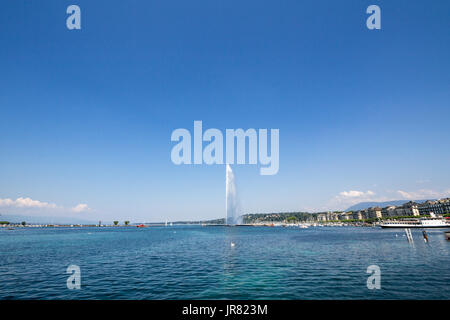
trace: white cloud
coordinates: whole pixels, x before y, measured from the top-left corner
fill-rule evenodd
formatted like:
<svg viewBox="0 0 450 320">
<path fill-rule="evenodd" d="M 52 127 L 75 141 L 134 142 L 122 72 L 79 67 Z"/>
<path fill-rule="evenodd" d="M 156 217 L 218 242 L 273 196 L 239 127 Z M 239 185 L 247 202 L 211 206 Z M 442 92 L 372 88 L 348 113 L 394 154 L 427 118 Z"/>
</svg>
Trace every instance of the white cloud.
<svg viewBox="0 0 450 320">
<path fill-rule="evenodd" d="M 340 192 L 339 197 L 343 199 L 348 198 L 354 198 L 369 197 L 375 195 L 375 193 L 369 190 L 367 192 L 351 190 L 350 191 L 346 191 Z"/>
<path fill-rule="evenodd" d="M 13 200 L 9 199 L 0 199 L 0 207 L 12 206 L 14 202 Z"/>
<path fill-rule="evenodd" d="M 46 208 L 53 209 L 58 207 L 54 204 L 46 202 L 42 202 L 37 200 L 33 200 L 30 198 L 24 198 L 20 197 L 15 200 L 9 199 L 8 198 L 4 199 L 0 199 L 0 206 L 3 207 L 7 207 L 28 208 Z"/>
<path fill-rule="evenodd" d="M 62 206 L 59 206 L 55 204 L 32 199 L 28 197 L 24 198 L 20 197 L 15 200 L 8 198 L 0 199 L 0 207 L 15 211 L 22 211 L 28 209 L 32 210 L 47 211 L 55 211 L 57 210 L 62 212 L 66 212 L 68 211 L 78 213 L 84 212 L 90 210 L 87 204 L 79 204 L 74 207 L 69 209 Z"/>
<path fill-rule="evenodd" d="M 74 212 L 78 212 L 77 213 L 86 211 L 90 210 L 90 209 L 87 204 L 78 204 L 78 205 L 72 208 L 73 213 Z"/>
<path fill-rule="evenodd" d="M 449 197 L 450 195 L 450 190 L 441 191 L 441 192 L 433 190 L 427 189 L 420 189 L 420 190 L 408 192 L 402 190 L 398 190 L 397 192 L 403 199 L 414 200 L 431 199 Z"/>
<path fill-rule="evenodd" d="M 340 192 L 337 196 L 333 197 L 324 208 L 328 210 L 344 210 L 353 205 L 361 202 L 378 201 L 383 201 L 387 200 L 383 197 L 377 196 L 376 193 L 370 190 L 366 191 L 351 190 L 345 191 Z"/>
<path fill-rule="evenodd" d="M 415 191 L 407 191 L 401 190 L 384 192 L 383 195 L 379 195 L 370 190 L 366 191 L 350 190 L 341 192 L 328 201 L 327 205 L 321 208 L 321 210 L 344 210 L 351 206 L 361 202 L 382 202 L 396 200 L 417 200 L 436 199 L 450 197 L 450 189 L 442 191 L 438 191 L 427 189 L 422 189 Z"/>
<path fill-rule="evenodd" d="M 401 190 L 396 191 L 404 198 L 407 199 L 411 199 L 413 198 L 412 194 Z"/>
</svg>

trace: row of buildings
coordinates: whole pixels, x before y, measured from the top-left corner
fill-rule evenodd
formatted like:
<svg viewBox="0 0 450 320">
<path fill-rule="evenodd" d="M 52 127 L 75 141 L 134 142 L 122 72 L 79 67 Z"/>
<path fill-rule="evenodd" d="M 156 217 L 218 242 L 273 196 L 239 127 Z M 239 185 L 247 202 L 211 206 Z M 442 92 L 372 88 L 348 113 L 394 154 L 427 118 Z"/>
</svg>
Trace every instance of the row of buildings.
<svg viewBox="0 0 450 320">
<path fill-rule="evenodd" d="M 429 215 L 433 213 L 437 215 L 441 215 L 450 214 L 450 198 L 446 198 L 433 201 L 429 200 L 422 203 L 418 203 L 411 201 L 399 206 L 388 206 L 383 208 L 377 207 L 373 207 L 357 211 L 341 212 L 326 212 L 317 214 L 317 221 L 321 222 L 332 221 L 358 220 L 382 218 L 396 217 Z"/>
</svg>

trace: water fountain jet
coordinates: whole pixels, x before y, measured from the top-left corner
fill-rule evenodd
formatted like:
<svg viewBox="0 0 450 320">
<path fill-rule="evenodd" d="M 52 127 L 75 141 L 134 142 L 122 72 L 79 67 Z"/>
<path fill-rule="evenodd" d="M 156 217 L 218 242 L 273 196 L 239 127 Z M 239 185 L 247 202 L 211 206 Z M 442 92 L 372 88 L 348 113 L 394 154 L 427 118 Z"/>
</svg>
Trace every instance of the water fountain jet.
<svg viewBox="0 0 450 320">
<path fill-rule="evenodd" d="M 226 164 L 226 214 L 225 223 L 228 225 L 234 225 L 241 224 L 241 218 L 239 212 L 239 204 L 236 187 L 234 174 L 229 164 Z"/>
</svg>

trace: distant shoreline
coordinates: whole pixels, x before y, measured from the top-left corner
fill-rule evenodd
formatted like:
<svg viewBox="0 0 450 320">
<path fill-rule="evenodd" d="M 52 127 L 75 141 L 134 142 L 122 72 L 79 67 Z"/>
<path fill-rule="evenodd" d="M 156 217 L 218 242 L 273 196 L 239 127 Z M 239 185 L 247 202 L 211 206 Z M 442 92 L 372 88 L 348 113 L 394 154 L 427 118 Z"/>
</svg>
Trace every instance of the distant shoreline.
<svg viewBox="0 0 450 320">
<path fill-rule="evenodd" d="M 25 225 L 19 224 L 4 224 L 0 225 L 0 229 L 23 228 L 133 228 L 146 227 L 144 228 L 161 227 L 186 226 L 218 227 L 289 227 L 289 228 L 302 226 L 321 227 L 325 226 L 340 227 L 346 226 L 359 227 L 371 227 L 375 225 L 367 223 L 344 223 L 324 222 L 322 223 L 317 223 L 313 224 L 303 223 L 294 224 L 290 223 L 266 223 L 244 224 L 233 225 L 219 224 L 195 223 L 179 223 L 171 225 L 171 226 L 163 224 L 156 224 L 110 225 L 100 225 L 57 224 L 29 224 Z"/>
</svg>

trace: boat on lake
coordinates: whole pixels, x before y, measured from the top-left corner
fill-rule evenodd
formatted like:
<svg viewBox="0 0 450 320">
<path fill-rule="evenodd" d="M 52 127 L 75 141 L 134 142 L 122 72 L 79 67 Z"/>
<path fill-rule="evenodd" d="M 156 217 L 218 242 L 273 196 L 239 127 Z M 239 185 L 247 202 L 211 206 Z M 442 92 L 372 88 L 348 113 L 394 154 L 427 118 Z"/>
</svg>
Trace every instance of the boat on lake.
<svg viewBox="0 0 450 320">
<path fill-rule="evenodd" d="M 380 224 L 381 228 L 450 228 L 450 223 L 446 220 L 440 217 L 432 216 L 433 217 L 425 218 L 410 219 L 398 220 L 386 221 Z"/>
</svg>

